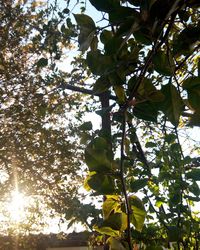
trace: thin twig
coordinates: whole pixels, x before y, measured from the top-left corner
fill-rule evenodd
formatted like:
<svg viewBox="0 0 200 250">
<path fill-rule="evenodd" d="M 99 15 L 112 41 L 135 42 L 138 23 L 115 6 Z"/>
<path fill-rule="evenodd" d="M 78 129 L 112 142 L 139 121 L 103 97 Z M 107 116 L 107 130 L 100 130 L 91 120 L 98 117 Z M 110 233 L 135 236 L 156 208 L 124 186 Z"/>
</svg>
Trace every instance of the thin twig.
<svg viewBox="0 0 200 250">
<path fill-rule="evenodd" d="M 122 186 L 123 194 L 125 199 L 125 203 L 127 218 L 127 240 L 129 247 L 130 250 L 132 250 L 131 235 L 131 230 L 130 226 L 131 220 L 130 216 L 132 212 L 130 206 L 128 197 L 127 192 L 127 191 L 124 174 L 124 157 L 125 159 L 124 150 L 126 134 L 126 110 L 122 110 L 123 114 L 122 131 L 121 149 L 121 153 L 120 170 L 120 174 Z"/>
<path fill-rule="evenodd" d="M 64 83 L 60 84 L 57 88 L 56 86 L 56 90 L 60 88 L 63 90 L 71 90 L 79 93 L 91 95 L 96 96 L 101 96 L 102 94 L 103 93 L 98 93 L 92 90 L 79 87 L 71 85 L 66 83 Z M 109 98 L 112 100 L 116 100 L 116 97 L 112 95 L 111 94 Z"/>
<path fill-rule="evenodd" d="M 162 34 L 162 32 L 158 35 L 156 42 L 148 56 L 145 64 L 143 69 L 142 69 L 137 81 L 130 95 L 127 104 L 124 106 L 127 106 L 130 101 L 131 100 L 132 100 L 135 95 L 136 92 L 142 82 L 149 67 L 152 61 L 152 59 L 154 55 L 163 44 L 166 40 L 168 37 L 175 20 L 177 14 L 180 8 L 181 10 L 182 6 L 180 6 L 173 14 L 173 11 L 177 8 L 179 1 L 180 0 L 176 0 L 178 1 L 175 1 L 172 7 L 169 11 L 166 18 L 163 23 L 163 27 L 162 30 L 163 30 L 167 22 L 171 15 L 171 19 L 164 36 L 162 38 L 161 36 Z M 159 43 L 160 36 L 161 37 L 161 40 Z"/>
<path fill-rule="evenodd" d="M 133 90 L 132 90 L 130 95 L 128 101 L 132 100 L 135 95 L 136 92 L 142 82 L 149 67 L 152 61 L 152 59 L 154 55 L 166 40 L 168 37 L 170 31 L 173 25 L 176 16 L 176 12 L 172 17 L 164 36 L 158 44 L 158 38 L 157 40 L 157 44 L 156 42 L 152 49 L 147 58 L 144 66 L 139 75 L 138 80 L 134 86 Z M 165 25 L 164 23 L 163 27 L 164 29 L 164 25 Z"/>
</svg>

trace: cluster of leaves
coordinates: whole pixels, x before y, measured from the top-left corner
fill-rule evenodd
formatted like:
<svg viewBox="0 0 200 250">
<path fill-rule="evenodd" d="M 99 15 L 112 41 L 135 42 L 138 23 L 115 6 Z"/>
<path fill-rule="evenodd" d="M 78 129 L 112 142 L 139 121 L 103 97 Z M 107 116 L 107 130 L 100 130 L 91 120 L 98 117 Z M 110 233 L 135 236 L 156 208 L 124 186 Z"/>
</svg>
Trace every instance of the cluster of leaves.
<svg viewBox="0 0 200 250">
<path fill-rule="evenodd" d="M 0 28 L 1 32 L 0 39 L 0 86 L 1 100 L 0 123 L 0 137 L 1 141 L 0 152 L 0 168 L 1 178 L 0 182 L 1 192 L 1 201 L 7 201 L 10 196 L 10 192 L 16 188 L 25 195 L 35 197 L 45 203 L 48 208 L 61 213 L 65 213 L 67 208 L 72 204 L 72 200 L 78 197 L 77 191 L 81 183 L 80 176 L 77 172 L 80 168 L 81 160 L 80 150 L 76 143 L 74 134 L 76 128 L 73 120 L 66 114 L 72 110 L 73 105 L 80 99 L 78 95 L 69 95 L 63 90 L 59 91 L 60 79 L 60 74 L 57 70 L 57 79 L 51 65 L 55 64 L 56 57 L 61 51 L 58 47 L 60 41 L 65 46 L 68 44 L 61 34 L 62 32 L 56 34 L 51 30 L 54 22 L 57 26 L 53 28 L 58 29 L 58 24 L 64 20 L 64 10 L 59 22 L 55 20 L 53 11 L 56 10 L 52 7 L 47 9 L 42 2 L 32 1 L 1 1 L 0 6 Z M 40 223 L 41 221 L 38 216 L 38 221 L 31 220 L 29 229 L 31 232 L 33 223 L 38 224 L 38 230 L 41 230 Z M 38 209 L 32 212 L 35 213 L 38 211 L 40 217 L 43 205 L 38 205 Z M 48 59 L 50 65 L 47 69 L 43 68 L 47 63 Z M 8 232 L 10 224 L 6 230 L 4 227 L 4 233 Z M 54 33 L 55 37 L 50 36 L 51 31 Z M 1 211 L 5 205 L 1 205 Z M 72 157 L 76 154 L 76 158 Z"/>
<path fill-rule="evenodd" d="M 105 26 L 97 27 L 92 17 L 82 13 L 74 15 L 80 31 L 78 36 L 79 48 L 83 53 L 87 52 L 85 60 L 93 76 L 97 79 L 93 86 L 94 94 L 110 93 L 109 98 L 120 107 L 116 110 L 113 105 L 101 111 L 101 115 L 106 112 L 113 117 L 106 121 L 112 125 L 112 134 L 106 133 L 105 128 L 88 143 L 85 152 L 85 161 L 88 167 L 89 174 L 85 182 L 86 190 L 94 190 L 94 195 L 104 195 L 103 210 L 103 222 L 95 227 L 97 231 L 108 236 L 107 242 L 111 249 L 132 249 L 133 243 L 143 242 L 150 249 L 156 249 L 173 241 L 178 249 L 198 248 L 199 236 L 198 227 L 199 221 L 190 208 L 199 198 L 199 189 L 198 184 L 200 173 L 198 158 L 188 156 L 180 142 L 179 126 L 200 126 L 200 103 L 199 88 L 200 84 L 199 65 L 199 40 L 200 36 L 199 9 L 200 5 L 198 1 L 126 0 L 122 1 L 107 0 L 109 1 L 90 0 L 90 2 L 98 11 L 102 12 Z M 147 221 L 143 232 L 138 234 L 142 229 L 146 213 L 143 204 L 148 208 Z M 151 222 L 154 218 L 151 213 L 158 218 L 158 222 L 152 226 Z M 141 200 L 134 194 L 142 190 Z M 122 154 L 117 158 L 119 147 Z M 142 128 L 139 124 L 146 124 Z M 142 138 L 137 134 L 142 134 Z"/>
</svg>

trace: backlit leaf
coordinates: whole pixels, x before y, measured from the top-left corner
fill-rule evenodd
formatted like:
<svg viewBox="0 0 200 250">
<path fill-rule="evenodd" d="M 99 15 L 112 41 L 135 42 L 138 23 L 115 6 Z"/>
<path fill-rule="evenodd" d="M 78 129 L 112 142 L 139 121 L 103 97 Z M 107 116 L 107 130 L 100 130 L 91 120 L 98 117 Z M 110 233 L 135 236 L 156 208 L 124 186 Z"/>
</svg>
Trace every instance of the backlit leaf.
<svg viewBox="0 0 200 250">
<path fill-rule="evenodd" d="M 102 227 L 94 226 L 94 230 L 100 233 L 101 234 L 110 235 L 108 236 L 118 237 L 120 236 L 120 232 L 118 230 L 114 230 L 110 227 Z"/>
<path fill-rule="evenodd" d="M 126 249 L 119 240 L 115 239 L 117 238 L 110 237 L 107 241 L 107 243 L 108 243 L 110 248 L 108 249 L 113 250 L 126 250 Z"/>
<path fill-rule="evenodd" d="M 148 101 L 146 102 L 137 104 L 133 109 L 133 113 L 137 118 L 142 119 L 148 121 L 157 122 L 158 110 L 154 104 Z"/>
<path fill-rule="evenodd" d="M 175 65 L 171 56 L 166 54 L 167 53 L 163 51 L 159 51 L 154 55 L 153 60 L 152 59 L 156 71 L 164 75 L 169 76 L 173 75 L 173 73 L 175 69 Z"/>
<path fill-rule="evenodd" d="M 188 179 L 191 179 L 195 181 L 200 181 L 200 169 L 196 168 L 194 169 L 193 169 L 189 172 L 188 172 L 185 174 Z"/>
<path fill-rule="evenodd" d="M 200 77 L 191 77 L 187 78 L 183 83 L 182 86 L 184 89 L 189 90 L 195 87 L 200 87 Z"/>
<path fill-rule="evenodd" d="M 200 114 L 200 86 L 187 90 L 189 91 L 187 91 L 188 93 L 188 101 L 190 106 L 199 114 Z"/>
<path fill-rule="evenodd" d="M 115 186 L 114 181 L 111 176 L 107 176 L 102 174 L 99 174 L 95 173 L 87 178 L 87 184 L 85 183 L 86 188 L 87 186 L 87 185 L 92 189 L 96 191 L 99 195 L 104 194 L 111 194 L 115 193 Z"/>
<path fill-rule="evenodd" d="M 91 31 L 95 29 L 96 28 L 95 24 L 93 20 L 90 16 L 83 14 L 74 14 L 75 19 L 77 23 L 80 27 L 85 27 L 91 30 Z"/>
<path fill-rule="evenodd" d="M 114 213 L 110 214 L 108 218 L 103 221 L 102 226 L 103 227 L 110 227 L 114 230 L 123 231 L 127 228 L 127 215 L 125 213 L 121 212 L 120 213 L 118 212 L 119 213 Z"/>
<path fill-rule="evenodd" d="M 120 104 L 123 104 L 124 103 L 126 99 L 125 92 L 123 87 L 124 86 L 116 85 L 113 87 L 116 95 L 118 99 Z"/>
<path fill-rule="evenodd" d="M 131 221 L 135 227 L 136 230 L 140 232 L 141 232 L 143 227 L 146 215 L 146 212 L 143 204 L 141 200 L 136 196 L 131 196 L 130 198 L 129 196 L 129 201 L 132 211 L 131 217 Z"/>
<path fill-rule="evenodd" d="M 107 73 L 112 70 L 113 66 L 113 62 L 111 57 L 101 54 L 100 50 L 95 50 L 97 51 L 91 51 L 87 53 L 87 57 L 86 60 L 89 67 L 92 73 L 96 75 L 102 75 Z"/>
<path fill-rule="evenodd" d="M 163 102 L 159 104 L 160 108 L 163 112 L 168 118 L 171 123 L 176 126 L 178 125 L 180 116 L 182 111 L 183 111 L 183 102 L 176 88 L 170 83 L 168 84 L 163 86 L 161 90 L 165 97 L 164 101 Z"/>
<path fill-rule="evenodd" d="M 102 93 L 106 91 L 110 88 L 110 83 L 108 79 L 103 77 L 98 78 L 100 79 L 96 79 L 98 80 L 94 83 L 93 88 L 94 93 L 98 94 Z"/>
<path fill-rule="evenodd" d="M 105 201 L 103 203 L 103 211 L 104 219 L 107 219 L 109 216 L 113 211 L 115 212 L 120 211 L 120 203 L 119 199 L 113 199 L 111 195 L 109 199 L 108 196 Z"/>
<path fill-rule="evenodd" d="M 144 178 L 140 179 L 131 181 L 130 186 L 132 192 L 136 192 L 143 188 L 147 185 L 148 181 L 148 178 Z"/>
<path fill-rule="evenodd" d="M 78 38 L 79 46 L 80 50 L 83 51 L 87 50 L 91 44 L 95 37 L 96 27 L 94 22 L 91 17 L 88 16 L 84 14 L 74 14 L 74 16 L 78 25 L 80 26 L 80 33 Z"/>
</svg>

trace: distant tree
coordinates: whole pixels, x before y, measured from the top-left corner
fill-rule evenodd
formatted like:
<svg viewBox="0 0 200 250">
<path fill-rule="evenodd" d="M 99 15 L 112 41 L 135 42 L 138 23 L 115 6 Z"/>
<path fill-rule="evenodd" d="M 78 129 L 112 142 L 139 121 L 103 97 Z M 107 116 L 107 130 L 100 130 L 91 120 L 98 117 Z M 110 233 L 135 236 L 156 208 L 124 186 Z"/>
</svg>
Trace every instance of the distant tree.
<svg viewBox="0 0 200 250">
<path fill-rule="evenodd" d="M 82 181 L 82 175 L 80 168 L 82 161 L 82 152 L 77 140 L 77 128 L 80 124 L 81 116 L 80 109 L 84 110 L 84 106 L 80 107 L 77 102 L 82 99 L 79 94 L 71 94 L 64 89 L 61 73 L 56 67 L 56 62 L 62 55 L 62 49 L 68 50 L 71 46 L 66 35 L 60 31 L 62 23 L 66 20 L 66 10 L 57 14 L 58 9 L 54 3 L 47 5 L 47 2 L 35 1 L 1 1 L 0 6 L 0 90 L 1 94 L 0 127 L 0 168 L 1 178 L 0 182 L 1 192 L 1 211 L 6 216 L 6 211 L 5 203 L 10 200 L 11 192 L 18 190 L 26 196 L 34 197 L 36 203 L 32 212 L 35 216 L 35 226 L 32 217 L 23 221 L 25 225 L 21 225 L 21 230 L 32 232 L 43 230 L 40 224 L 44 222 L 41 217 L 43 207 L 50 209 L 54 213 L 65 214 L 67 209 L 76 202 L 79 196 L 78 191 Z M 4 233 L 13 230 L 11 223 L 6 232 L 4 220 Z M 69 113 L 76 109 L 77 119 Z"/>
</svg>

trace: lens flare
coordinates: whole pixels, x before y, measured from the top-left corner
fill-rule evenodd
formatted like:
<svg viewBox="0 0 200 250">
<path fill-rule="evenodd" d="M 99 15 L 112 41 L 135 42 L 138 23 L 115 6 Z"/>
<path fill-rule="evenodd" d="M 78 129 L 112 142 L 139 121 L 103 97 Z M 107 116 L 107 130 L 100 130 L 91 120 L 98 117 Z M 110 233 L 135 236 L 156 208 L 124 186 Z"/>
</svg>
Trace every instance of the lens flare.
<svg viewBox="0 0 200 250">
<path fill-rule="evenodd" d="M 21 193 L 18 192 L 20 191 L 13 191 L 11 195 L 11 200 L 9 204 L 8 205 L 8 211 L 10 215 L 11 220 L 14 222 L 18 223 L 23 220 L 26 216 L 25 211 L 27 200 L 26 202 L 26 197 Z"/>
</svg>

